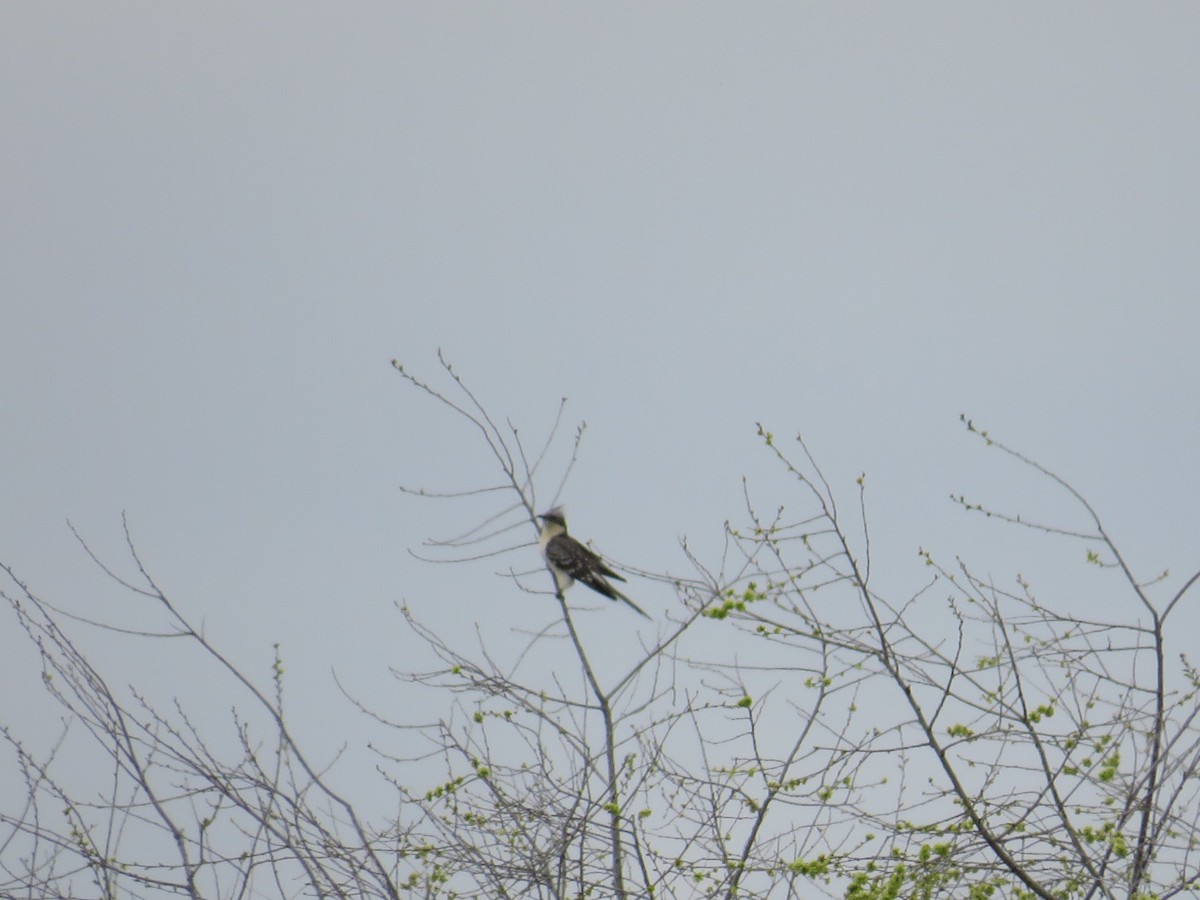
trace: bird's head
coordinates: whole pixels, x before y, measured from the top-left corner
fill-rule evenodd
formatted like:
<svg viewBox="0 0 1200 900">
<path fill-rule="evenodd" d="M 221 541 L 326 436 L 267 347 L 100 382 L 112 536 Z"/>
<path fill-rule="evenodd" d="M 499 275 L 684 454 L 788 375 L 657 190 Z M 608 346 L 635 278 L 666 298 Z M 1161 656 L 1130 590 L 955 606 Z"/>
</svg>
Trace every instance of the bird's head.
<svg viewBox="0 0 1200 900">
<path fill-rule="evenodd" d="M 562 507 L 555 507 L 537 517 L 544 522 L 550 524 L 559 526 L 565 530 L 566 526 L 565 513 Z"/>
</svg>

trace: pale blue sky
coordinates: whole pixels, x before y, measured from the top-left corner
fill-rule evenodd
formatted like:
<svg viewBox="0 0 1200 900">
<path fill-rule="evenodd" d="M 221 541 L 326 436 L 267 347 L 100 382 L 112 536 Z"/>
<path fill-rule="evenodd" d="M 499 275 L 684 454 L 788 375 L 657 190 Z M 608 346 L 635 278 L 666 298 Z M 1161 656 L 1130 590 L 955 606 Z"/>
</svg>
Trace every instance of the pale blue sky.
<svg viewBox="0 0 1200 900">
<path fill-rule="evenodd" d="M 590 426 L 582 461 L 565 495 L 575 525 L 615 557 L 649 569 L 683 571 L 678 536 L 715 550 L 723 520 L 739 516 L 742 474 L 780 485 L 753 434 L 756 419 L 785 435 L 801 430 L 841 491 L 869 472 L 883 576 L 899 595 L 919 582 L 918 545 L 980 558 L 998 579 L 1024 569 L 995 531 L 966 521 L 945 499 L 951 489 L 1034 508 L 1045 491 L 980 451 L 956 422 L 964 411 L 1069 478 L 1093 500 L 1146 573 L 1197 566 L 1200 287 L 1200 12 L 1188 3 L 826 4 L 64 4 L 36 2 L 0 6 L 0 278 L 0 556 L 51 599 L 136 620 L 84 560 L 64 524 L 69 517 L 103 552 L 119 554 L 124 509 L 150 567 L 236 659 L 267 673 L 271 643 L 282 640 L 297 691 L 327 692 L 330 667 L 368 685 L 408 652 L 391 602 L 404 598 L 439 624 L 476 620 L 501 629 L 516 604 L 536 627 L 554 614 L 485 567 L 443 569 L 417 563 L 404 548 L 460 525 L 459 512 L 401 496 L 398 484 L 462 487 L 491 477 L 472 434 L 404 386 L 388 364 L 396 356 L 430 377 L 441 346 L 497 413 L 537 433 L 562 395 Z M 663 588 L 643 584 L 635 599 L 660 618 L 673 602 Z M 609 616 L 615 642 L 641 622 Z M 513 567 L 537 565 L 532 547 Z"/>
</svg>

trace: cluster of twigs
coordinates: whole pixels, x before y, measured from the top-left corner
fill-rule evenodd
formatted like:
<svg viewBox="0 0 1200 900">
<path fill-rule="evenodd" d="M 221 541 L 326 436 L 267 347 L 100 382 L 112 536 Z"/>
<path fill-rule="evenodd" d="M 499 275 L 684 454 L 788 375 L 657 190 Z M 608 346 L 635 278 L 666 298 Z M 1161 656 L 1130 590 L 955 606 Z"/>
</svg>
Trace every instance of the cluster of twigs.
<svg viewBox="0 0 1200 900">
<path fill-rule="evenodd" d="M 150 576 L 126 530 L 136 581 L 103 571 L 165 614 L 169 628 L 132 639 L 177 641 L 202 655 L 235 699 L 230 736 L 204 732 L 179 702 L 167 709 L 108 684 L 69 629 L 87 626 L 35 595 L 10 569 L 4 597 L 42 662 L 42 682 L 68 723 L 56 744 L 37 752 L 4 727 L 20 800 L 0 804 L 0 896 L 409 897 L 755 896 L 1132 898 L 1188 895 L 1200 878 L 1200 739 L 1197 671 L 1173 660 L 1169 624 L 1200 572 L 1160 598 L 1164 585 L 1141 582 L 1089 503 L 1060 477 L 967 423 L 967 428 L 1074 499 L 1085 526 L 1049 526 L 958 499 L 963 506 L 1014 525 L 1080 541 L 1132 599 L 1129 618 L 1112 620 L 1040 602 L 1021 581 L 1008 588 L 923 552 L 931 578 L 916 595 L 893 599 L 873 581 L 863 481 L 850 518 L 801 439 L 790 453 L 764 428 L 759 433 L 795 486 L 805 511 L 798 519 L 763 513 L 747 493 L 745 525 L 726 526 L 724 555 L 703 561 L 683 545 L 686 574 L 639 573 L 659 586 L 667 611 L 653 627 L 631 624 L 620 655 L 564 598 L 551 576 L 510 562 L 496 590 L 540 591 L 558 598 L 552 622 L 471 644 L 440 634 L 403 608 L 409 631 L 437 660 L 429 668 L 394 670 L 403 685 L 439 697 L 442 716 L 417 726 L 365 710 L 394 732 L 396 750 L 372 743 L 378 764 L 366 792 L 391 791 L 397 813 L 368 823 L 355 797 L 335 790 L 327 771 L 310 760 L 288 724 L 279 659 L 270 686 L 260 688 L 197 629 Z M 472 498 L 471 518 L 454 536 L 429 541 L 420 556 L 453 563 L 512 559 L 529 544 L 539 510 L 554 503 L 579 455 L 582 424 L 563 451 L 564 404 L 534 453 L 512 422 L 499 423 L 448 362 L 440 357 L 446 390 L 394 366 L 406 382 L 468 425 L 491 453 L 496 476 L 482 486 L 460 491 L 406 490 L 423 498 Z M 80 788 L 63 760 L 90 747 L 91 781 Z"/>
</svg>

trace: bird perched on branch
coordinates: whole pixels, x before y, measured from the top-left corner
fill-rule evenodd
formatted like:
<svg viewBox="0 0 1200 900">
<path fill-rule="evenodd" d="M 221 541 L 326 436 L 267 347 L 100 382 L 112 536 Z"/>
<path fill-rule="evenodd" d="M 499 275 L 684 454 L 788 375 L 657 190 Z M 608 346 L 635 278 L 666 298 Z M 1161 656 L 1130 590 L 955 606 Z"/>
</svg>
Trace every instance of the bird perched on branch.
<svg viewBox="0 0 1200 900">
<path fill-rule="evenodd" d="M 564 512 L 561 507 L 556 507 L 539 516 L 542 526 L 538 541 L 540 550 L 555 577 L 559 596 L 576 581 L 613 600 L 621 600 L 644 617 L 651 618 L 642 609 L 609 582 L 609 578 L 623 582 L 627 580 L 607 566 L 601 557 L 568 534 Z"/>
</svg>

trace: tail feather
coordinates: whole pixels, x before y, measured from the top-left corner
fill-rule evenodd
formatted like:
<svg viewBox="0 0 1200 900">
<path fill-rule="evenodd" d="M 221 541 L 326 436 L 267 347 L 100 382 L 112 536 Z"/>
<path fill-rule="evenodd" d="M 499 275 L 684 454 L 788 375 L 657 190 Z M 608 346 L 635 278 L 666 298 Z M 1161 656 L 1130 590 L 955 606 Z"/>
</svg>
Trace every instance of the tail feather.
<svg viewBox="0 0 1200 900">
<path fill-rule="evenodd" d="M 613 588 L 612 591 L 615 599 L 618 599 L 622 601 L 642 616 L 648 619 L 652 619 L 646 612 L 627 596 Z"/>
<path fill-rule="evenodd" d="M 627 580 L 624 576 L 614 571 L 602 562 L 599 562 L 598 569 L 604 576 L 615 579 L 622 582 L 626 582 Z"/>
<path fill-rule="evenodd" d="M 613 600 L 619 600 L 625 603 L 645 618 L 652 618 L 633 601 L 615 587 L 603 576 L 595 575 L 583 582 L 594 591 Z"/>
</svg>

